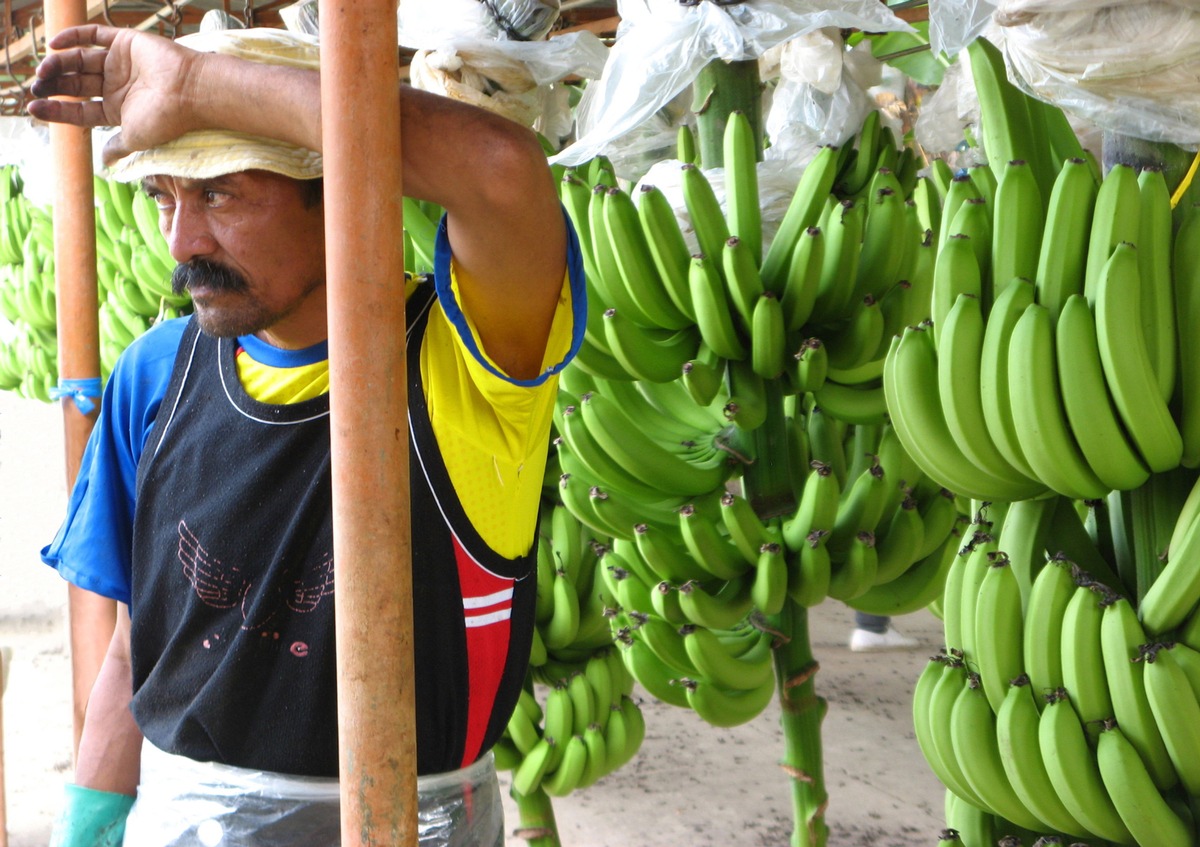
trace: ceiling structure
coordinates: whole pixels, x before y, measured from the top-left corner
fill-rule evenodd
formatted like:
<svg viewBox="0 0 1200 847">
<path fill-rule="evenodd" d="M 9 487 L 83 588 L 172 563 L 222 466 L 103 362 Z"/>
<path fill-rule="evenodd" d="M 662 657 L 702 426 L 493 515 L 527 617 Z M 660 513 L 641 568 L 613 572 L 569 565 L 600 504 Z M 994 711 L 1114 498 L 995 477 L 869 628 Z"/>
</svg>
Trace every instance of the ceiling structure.
<svg viewBox="0 0 1200 847">
<path fill-rule="evenodd" d="M 88 21 L 155 32 L 172 37 L 196 30 L 203 15 L 210 10 L 221 10 L 250 26 L 282 27 L 280 9 L 292 4 L 296 0 L 85 0 Z M 3 50 L 0 54 L 0 115 L 18 115 L 23 113 L 27 84 L 45 49 L 45 26 L 44 3 L 39 0 L 2 0 Z M 617 23 L 615 0 L 564 0 L 556 31 L 588 29 L 603 37 L 614 37 Z"/>
</svg>

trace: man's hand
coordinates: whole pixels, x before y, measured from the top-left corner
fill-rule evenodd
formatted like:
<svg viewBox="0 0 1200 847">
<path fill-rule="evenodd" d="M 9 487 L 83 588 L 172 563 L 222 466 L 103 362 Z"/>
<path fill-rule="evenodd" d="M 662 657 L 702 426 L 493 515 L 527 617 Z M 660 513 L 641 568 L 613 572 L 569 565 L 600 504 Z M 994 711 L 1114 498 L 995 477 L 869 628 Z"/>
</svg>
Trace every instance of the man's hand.
<svg viewBox="0 0 1200 847">
<path fill-rule="evenodd" d="M 104 148 L 104 160 L 109 164 L 130 153 L 164 143 L 194 128 L 188 107 L 189 86 L 195 83 L 193 66 L 202 55 L 179 46 L 165 38 L 128 29 L 93 25 L 65 29 L 51 39 L 48 46 L 58 52 L 49 53 L 38 66 L 31 91 L 36 99 L 27 104 L 30 115 L 41 120 L 85 126 L 121 126 L 121 132 L 111 138 Z M 82 98 L 78 101 L 45 99 L 57 95 Z"/>
</svg>

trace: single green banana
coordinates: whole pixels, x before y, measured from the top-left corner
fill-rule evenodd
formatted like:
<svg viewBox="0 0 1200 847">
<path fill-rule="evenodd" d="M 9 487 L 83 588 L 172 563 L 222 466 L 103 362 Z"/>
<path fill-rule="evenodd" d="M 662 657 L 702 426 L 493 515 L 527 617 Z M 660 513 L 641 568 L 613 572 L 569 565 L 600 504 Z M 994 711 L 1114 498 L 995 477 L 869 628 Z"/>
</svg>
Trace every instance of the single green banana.
<svg viewBox="0 0 1200 847">
<path fill-rule="evenodd" d="M 1101 633 L 1104 609 L 1102 605 L 1108 594 L 1100 587 L 1085 583 L 1077 586 L 1062 615 L 1061 646 L 1063 682 L 1074 710 L 1094 738 L 1100 721 L 1113 717 L 1113 705 L 1105 672 Z"/>
<path fill-rule="evenodd" d="M 1091 833 L 1070 812 L 1060 799 L 1054 788 L 1042 759 L 1039 747 L 1039 709 L 1035 701 L 1028 677 L 1019 674 L 1011 683 L 995 719 L 997 743 L 1004 772 L 1017 797 L 1047 828 L 1078 837 L 1088 837 Z"/>
<path fill-rule="evenodd" d="M 717 524 L 704 516 L 696 514 L 695 508 L 690 505 L 681 508 L 679 522 L 681 539 L 695 561 L 715 578 L 726 580 L 738 577 L 750 569 L 754 560 L 747 558 L 731 536 L 720 532 Z"/>
<path fill-rule="evenodd" d="M 866 384 L 856 385 L 845 385 L 832 380 L 826 380 L 822 386 L 812 393 L 817 404 L 824 412 L 843 422 L 860 426 L 883 424 L 887 417 L 887 408 L 886 397 L 881 379 Z"/>
<path fill-rule="evenodd" d="M 762 546 L 771 540 L 766 524 L 760 519 L 749 501 L 742 497 L 726 491 L 720 498 L 721 507 L 720 512 L 721 521 L 729 537 L 745 561 L 752 563 L 756 562 Z"/>
<path fill-rule="evenodd" d="M 587 759 L 585 769 L 579 783 L 579 788 L 588 788 L 612 770 L 606 745 L 606 738 L 599 723 L 593 722 L 584 731 L 580 736 L 584 743 L 587 751 Z"/>
<path fill-rule="evenodd" d="M 940 348 L 942 333 L 950 311 L 961 295 L 965 294 L 974 297 L 983 303 L 982 271 L 969 236 L 956 233 L 940 244 L 933 271 L 931 313 L 935 341 Z"/>
<path fill-rule="evenodd" d="M 765 289 L 754 258 L 751 254 L 748 246 L 738 236 L 731 236 L 724 244 L 721 252 L 722 268 L 730 300 L 743 330 L 751 332 L 754 309 L 764 293 Z"/>
<path fill-rule="evenodd" d="M 981 683 L 992 710 L 998 712 L 1005 698 L 1010 682 L 1023 672 L 1022 615 L 1020 586 L 1007 554 L 997 553 L 988 563 L 987 572 L 980 584 L 975 607 L 975 624 L 974 653 Z"/>
<path fill-rule="evenodd" d="M 1084 292 L 1094 306 L 1098 298 L 1097 290 L 1103 270 L 1116 249 L 1122 242 L 1137 246 L 1140 236 L 1140 220 L 1141 202 L 1137 170 L 1128 164 L 1116 163 L 1108 170 L 1098 189 L 1094 206 L 1087 251 Z M 1128 313 L 1126 319 L 1131 320 L 1133 313 Z"/>
<path fill-rule="evenodd" d="M 1177 332 L 1175 315 L 1174 286 L 1171 269 L 1173 229 L 1171 197 L 1162 170 L 1145 168 L 1138 176 L 1140 203 L 1138 246 L 1139 279 L 1141 283 L 1141 321 L 1159 391 L 1164 402 L 1170 403 L 1176 383 Z"/>
<path fill-rule="evenodd" d="M 1049 778 L 1062 803 L 1074 818 L 1086 827 L 1092 836 L 1125 845 L 1132 845 L 1136 843 L 1117 810 L 1104 784 L 1094 752 L 1089 746 L 1086 734 L 1065 690 L 1059 689 L 1049 693 L 1039 720 L 1038 735 L 1039 749 Z"/>
<path fill-rule="evenodd" d="M 773 379 L 781 375 L 786 366 L 787 342 L 783 307 L 779 298 L 770 292 L 764 292 L 753 305 L 750 327 L 750 359 L 752 369 L 765 379 Z"/>
<path fill-rule="evenodd" d="M 818 338 L 812 337 L 804 340 L 797 351 L 793 354 L 794 366 L 788 371 L 792 385 L 797 393 L 812 392 L 819 390 L 827 379 L 828 369 L 828 355 L 823 342 Z"/>
<path fill-rule="evenodd" d="M 751 574 L 728 581 L 712 593 L 701 583 L 693 581 L 684 583 L 678 587 L 681 610 L 693 624 L 717 630 L 732 629 L 739 625 L 754 607 L 751 592 L 753 582 Z"/>
<path fill-rule="evenodd" d="M 704 343 L 720 357 L 730 360 L 741 360 L 749 353 L 734 324 L 731 308 L 721 273 L 714 261 L 704 254 L 697 254 L 692 256 L 689 268 L 689 289 L 697 325 Z M 711 254 L 718 257 L 721 253 Z"/>
<path fill-rule="evenodd" d="M 1110 489 L 1098 478 L 1085 458 L 1072 433 L 1065 413 L 1055 357 L 1053 317 L 1045 307 L 1033 304 L 1028 306 L 1013 328 L 1009 346 L 1008 377 L 1012 420 L 1025 456 L 1038 479 L 1060 494 L 1076 499 L 1091 499 L 1105 496 Z"/>
<path fill-rule="evenodd" d="M 830 597 L 848 603 L 862 596 L 876 585 L 878 569 L 878 554 L 874 532 L 863 530 L 854 535 L 845 551 L 837 553 L 837 560 L 832 567 L 828 593 Z"/>
<path fill-rule="evenodd" d="M 1104 727 L 1097 744 L 1097 760 L 1100 773 L 1107 791 L 1123 821 L 1137 844 L 1152 844 L 1158 847 L 1188 847 L 1195 844 L 1194 834 L 1190 825 L 1185 823 L 1164 798 L 1155 784 L 1137 750 L 1114 721 Z"/>
<path fill-rule="evenodd" d="M 1139 319 L 1140 285 L 1136 250 L 1130 243 L 1120 243 L 1113 250 L 1110 258 L 1102 266 L 1095 284 L 1095 310 L 1098 344 L 1105 377 L 1121 419 L 1151 472 L 1166 472 L 1179 466 L 1183 451 L 1181 434 L 1158 390 L 1147 346 Z"/>
<path fill-rule="evenodd" d="M 1084 293 L 1087 248 L 1097 191 L 1097 184 L 1086 161 L 1080 158 L 1064 161 L 1050 193 L 1037 264 L 1036 302 L 1047 307 L 1056 318 L 1070 296 Z"/>
<path fill-rule="evenodd" d="M 974 199 L 982 199 L 982 195 L 974 179 L 967 172 L 959 172 L 953 176 L 948 184 L 941 210 L 940 227 L 936 234 L 935 242 L 939 250 L 947 241 L 951 234 L 951 226 L 958 211 L 966 201 Z"/>
<path fill-rule="evenodd" d="M 1199 325 L 1200 317 L 1200 214 L 1195 206 L 1185 211 L 1174 240 L 1173 263 L 1175 310 L 1179 330 L 1178 337 L 1178 421 L 1183 443 L 1182 464 L 1190 469 L 1200 466 L 1200 333 L 1185 332 L 1186 327 Z"/>
<path fill-rule="evenodd" d="M 681 677 L 660 660 L 644 642 L 635 638 L 621 648 L 621 655 L 629 672 L 649 695 L 669 705 L 686 708 L 688 704 L 683 687 L 675 683 Z"/>
<path fill-rule="evenodd" d="M 826 201 L 832 189 L 837 172 L 838 154 L 837 147 L 827 146 L 819 149 L 805 167 L 776 233 L 765 253 L 762 264 L 761 273 L 765 285 L 772 290 L 778 290 L 782 280 L 793 265 L 793 255 L 803 232 L 816 225 Z"/>
<path fill-rule="evenodd" d="M 861 367 L 873 359 L 883 339 L 884 321 L 879 301 L 868 294 L 850 308 L 845 322 L 835 330 L 823 333 L 822 339 L 825 344 L 830 367 L 839 370 L 851 370 Z"/>
<path fill-rule="evenodd" d="M 654 382 L 672 382 L 681 376 L 683 364 L 695 357 L 701 340 L 700 334 L 693 325 L 674 330 L 644 327 L 617 310 L 609 308 L 603 312 L 604 338 L 612 356 L 633 379 Z"/>
<path fill-rule="evenodd" d="M 681 189 L 692 227 L 698 243 L 700 252 L 711 257 L 717 257 L 722 254 L 724 245 L 729 239 L 731 234 L 726 220 L 714 191 L 703 170 L 694 165 L 684 163 L 681 167 Z"/>
<path fill-rule="evenodd" d="M 849 195 L 859 194 L 866 189 L 876 170 L 881 150 L 881 142 L 884 128 L 880 113 L 873 109 L 867 113 L 857 134 L 855 150 L 855 154 L 839 178 L 836 186 L 838 193 Z"/>
<path fill-rule="evenodd" d="M 908 232 L 904 199 L 899 190 L 885 185 L 877 190 L 869 197 L 865 210 L 866 214 L 861 251 L 854 282 L 856 298 L 871 296 L 877 299 L 899 280 L 905 251 L 904 240 Z"/>
<path fill-rule="evenodd" d="M 946 316 L 938 337 L 938 380 L 941 404 L 948 429 L 963 454 L 975 464 L 997 477 L 1010 480 L 1015 484 L 1029 485 L 1036 483 L 1011 464 L 998 449 L 990 434 L 985 416 L 981 386 L 981 365 L 985 326 L 982 303 L 978 297 L 965 293 L 959 295 Z"/>
<path fill-rule="evenodd" d="M 1044 706 L 1047 693 L 1063 686 L 1062 657 L 1062 623 L 1067 607 L 1074 595 L 1076 588 L 1069 569 L 1069 563 L 1053 558 L 1039 571 L 1031 586 L 1023 623 L 1023 665 L 1039 707 Z"/>
<path fill-rule="evenodd" d="M 752 126 L 745 113 L 736 110 L 728 116 L 723 139 L 727 217 L 729 231 L 744 243 L 757 268 L 762 263 L 762 215 L 759 193 L 757 166 L 761 151 Z M 781 287 L 772 289 L 777 294 L 783 291 Z"/>
<path fill-rule="evenodd" d="M 1014 278 L 1036 279 L 1038 258 L 1043 230 L 1043 203 L 1036 176 L 1030 164 L 1022 160 L 1015 160 L 1007 163 L 999 177 L 994 201 L 991 250 L 993 289 L 994 297 Z"/>
<path fill-rule="evenodd" d="M 688 704 L 703 721 L 717 727 L 731 727 L 746 723 L 761 714 L 770 703 L 775 693 L 775 681 L 772 675 L 765 682 L 752 689 L 736 691 L 725 690 L 712 683 L 693 680 L 685 681 L 684 686 Z"/>
<path fill-rule="evenodd" d="M 739 655 L 733 655 L 728 647 L 718 638 L 714 632 L 703 627 L 687 627 L 683 639 L 687 653 L 703 678 L 727 690 L 750 690 L 763 685 L 773 672 L 772 658 L 773 654 L 772 637 L 761 632 L 753 636 L 753 647 Z"/>
<path fill-rule="evenodd" d="M 816 298 L 810 320 L 816 323 L 826 323 L 835 322 L 846 317 L 853 302 L 854 287 L 853 282 L 857 273 L 864 223 L 863 207 L 850 201 L 843 201 L 833 209 L 829 220 L 820 226 L 825 238 L 825 247 Z"/>
<path fill-rule="evenodd" d="M 643 183 L 639 189 L 637 210 L 648 248 L 667 295 L 678 310 L 689 318 L 695 318 L 688 281 L 688 269 L 691 261 L 688 249 L 673 208 L 662 191 L 655 186 Z"/>
<path fill-rule="evenodd" d="M 1027 98 L 1008 78 L 1004 55 L 996 45 L 984 38 L 976 38 L 967 48 L 970 67 L 980 105 L 981 138 L 987 159 L 994 175 L 998 175 L 1006 163 L 1016 159 L 1035 162 L 1042 140 L 1033 134 Z"/>
<path fill-rule="evenodd" d="M 1159 790 L 1166 791 L 1179 782 L 1149 703 L 1144 679 L 1141 647 L 1148 641 L 1132 604 L 1124 598 L 1117 598 L 1105 607 L 1101 627 L 1101 645 L 1106 679 L 1113 706 L 1113 714 L 1129 742 L 1133 745 Z"/>
<path fill-rule="evenodd" d="M 926 718 L 928 725 L 928 736 L 937 761 L 941 764 L 939 777 L 955 795 L 978 807 L 985 807 L 985 804 L 968 782 L 957 755 L 952 735 L 951 720 L 957 699 L 967 684 L 968 674 L 961 659 L 953 658 L 947 661 L 929 697 Z M 987 807 L 989 813 L 994 811 Z"/>
<path fill-rule="evenodd" d="M 980 362 L 980 390 L 988 431 L 997 448 L 1012 466 L 1031 478 L 1036 476 L 1026 459 L 1016 433 L 1011 412 L 1008 366 L 1010 342 L 1013 329 L 1027 307 L 1034 302 L 1034 285 L 1025 281 L 1017 281 L 1007 287 L 996 299 L 987 317 Z"/>
<path fill-rule="evenodd" d="M 977 674 L 969 673 L 966 685 L 961 689 L 952 708 L 950 718 L 950 735 L 955 755 L 968 784 L 986 806 L 1002 817 L 1028 829 L 1039 830 L 1044 825 L 1024 804 L 1014 790 L 1005 773 L 998 743 L 995 718 Z"/>
<path fill-rule="evenodd" d="M 1058 377 L 1064 409 L 1072 433 L 1085 459 L 1099 480 L 1109 489 L 1125 491 L 1140 487 L 1149 477 L 1150 471 L 1133 445 L 1120 421 L 1103 373 L 1094 316 L 1082 294 L 1069 296 L 1061 310 L 1056 328 L 1055 347 Z"/>
<path fill-rule="evenodd" d="M 784 313 L 785 327 L 788 332 L 798 332 L 812 314 L 818 291 L 825 250 L 825 239 L 823 230 L 814 225 L 803 230 L 797 238 L 786 273 L 780 298 Z M 765 287 L 769 283 L 764 268 L 762 276 Z"/>
<path fill-rule="evenodd" d="M 543 737 L 531 751 L 527 753 L 512 775 L 512 789 L 518 796 L 527 796 L 539 788 L 544 777 L 547 773 L 556 742 L 549 737 Z"/>
<path fill-rule="evenodd" d="M 659 274 L 636 207 L 631 197 L 620 188 L 611 188 L 602 206 L 607 243 L 602 239 L 600 243 L 613 253 L 626 299 L 637 308 L 627 314 L 641 325 L 669 329 L 678 329 L 691 325 L 691 318 L 678 308 L 668 293 L 667 286 Z"/>
<path fill-rule="evenodd" d="M 1184 671 L 1176 658 L 1175 649 L 1159 649 L 1147 652 L 1143 661 L 1146 696 L 1168 754 L 1183 787 L 1192 796 L 1196 796 L 1193 792 L 1200 791 L 1200 724 L 1192 721 L 1200 721 L 1200 705 Z"/>
<path fill-rule="evenodd" d="M 539 787 L 552 797 L 565 797 L 581 786 L 581 780 L 588 761 L 587 750 L 582 735 L 573 735 L 561 743 L 563 752 L 560 760 L 555 768 L 544 775 Z"/>
</svg>

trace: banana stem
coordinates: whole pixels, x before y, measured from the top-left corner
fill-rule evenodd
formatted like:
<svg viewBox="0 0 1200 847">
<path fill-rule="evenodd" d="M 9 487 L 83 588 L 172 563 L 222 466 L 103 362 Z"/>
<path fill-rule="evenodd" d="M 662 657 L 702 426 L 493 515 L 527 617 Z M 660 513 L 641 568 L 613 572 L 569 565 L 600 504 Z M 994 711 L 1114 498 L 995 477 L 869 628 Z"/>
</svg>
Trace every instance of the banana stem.
<svg viewBox="0 0 1200 847">
<path fill-rule="evenodd" d="M 1127 498 L 1135 572 L 1136 598 L 1139 602 L 1163 569 L 1168 545 L 1175 521 L 1190 489 L 1187 472 L 1178 470 L 1153 474 L 1143 486 L 1126 494 Z"/>
<path fill-rule="evenodd" d="M 1139 169 L 1150 167 L 1162 170 L 1172 192 L 1178 186 L 1191 163 L 1194 154 L 1170 142 L 1157 142 L 1107 131 L 1102 134 L 1102 163 L 1105 173 L 1115 164 L 1131 165 Z"/>
<path fill-rule="evenodd" d="M 762 84 L 757 60 L 727 62 L 717 59 L 702 69 L 693 85 L 693 107 L 697 120 L 697 131 L 701 161 L 705 168 L 722 167 L 724 160 L 724 134 L 729 115 L 737 110 L 746 115 L 754 132 L 761 159 L 763 128 L 762 105 Z"/>
<path fill-rule="evenodd" d="M 818 667 L 812 652 L 807 608 L 789 601 L 781 613 L 769 619 L 769 624 L 786 640 L 774 650 L 774 662 L 781 707 L 781 723 L 785 748 L 781 766 L 791 779 L 794 827 L 790 847 L 825 847 L 828 837 L 828 828 L 824 818 L 829 799 L 824 780 L 821 726 L 828 707 L 826 701 L 817 695 L 814 680 Z"/>
<path fill-rule="evenodd" d="M 509 793 L 515 802 L 519 813 L 519 827 L 515 834 L 519 838 L 523 839 L 528 847 L 561 847 L 557 826 L 551 799 L 541 787 L 524 796 L 515 791 Z"/>
<path fill-rule="evenodd" d="M 764 381 L 767 409 L 766 419 L 752 434 L 753 461 L 747 465 L 743 475 L 744 496 L 764 522 L 771 518 L 789 515 L 795 512 L 797 505 L 791 478 L 791 471 L 788 459 L 789 443 L 782 385 L 779 379 Z"/>
</svg>

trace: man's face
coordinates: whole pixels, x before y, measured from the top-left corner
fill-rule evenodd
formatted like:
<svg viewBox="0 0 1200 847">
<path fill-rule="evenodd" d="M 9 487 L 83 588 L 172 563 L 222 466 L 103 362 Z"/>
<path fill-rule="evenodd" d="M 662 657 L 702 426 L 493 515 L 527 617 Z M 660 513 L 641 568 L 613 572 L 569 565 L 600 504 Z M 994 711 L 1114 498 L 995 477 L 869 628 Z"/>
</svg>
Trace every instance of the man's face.
<svg viewBox="0 0 1200 847">
<path fill-rule="evenodd" d="M 301 182 L 265 171 L 248 171 L 202 180 L 157 176 L 146 178 L 142 185 L 158 206 L 161 228 L 173 257 L 179 263 L 172 282 L 176 289 L 190 291 L 199 324 L 206 333 L 224 338 L 257 333 L 286 348 L 305 346 L 325 338 L 325 262 L 322 205 L 308 205 Z"/>
</svg>

